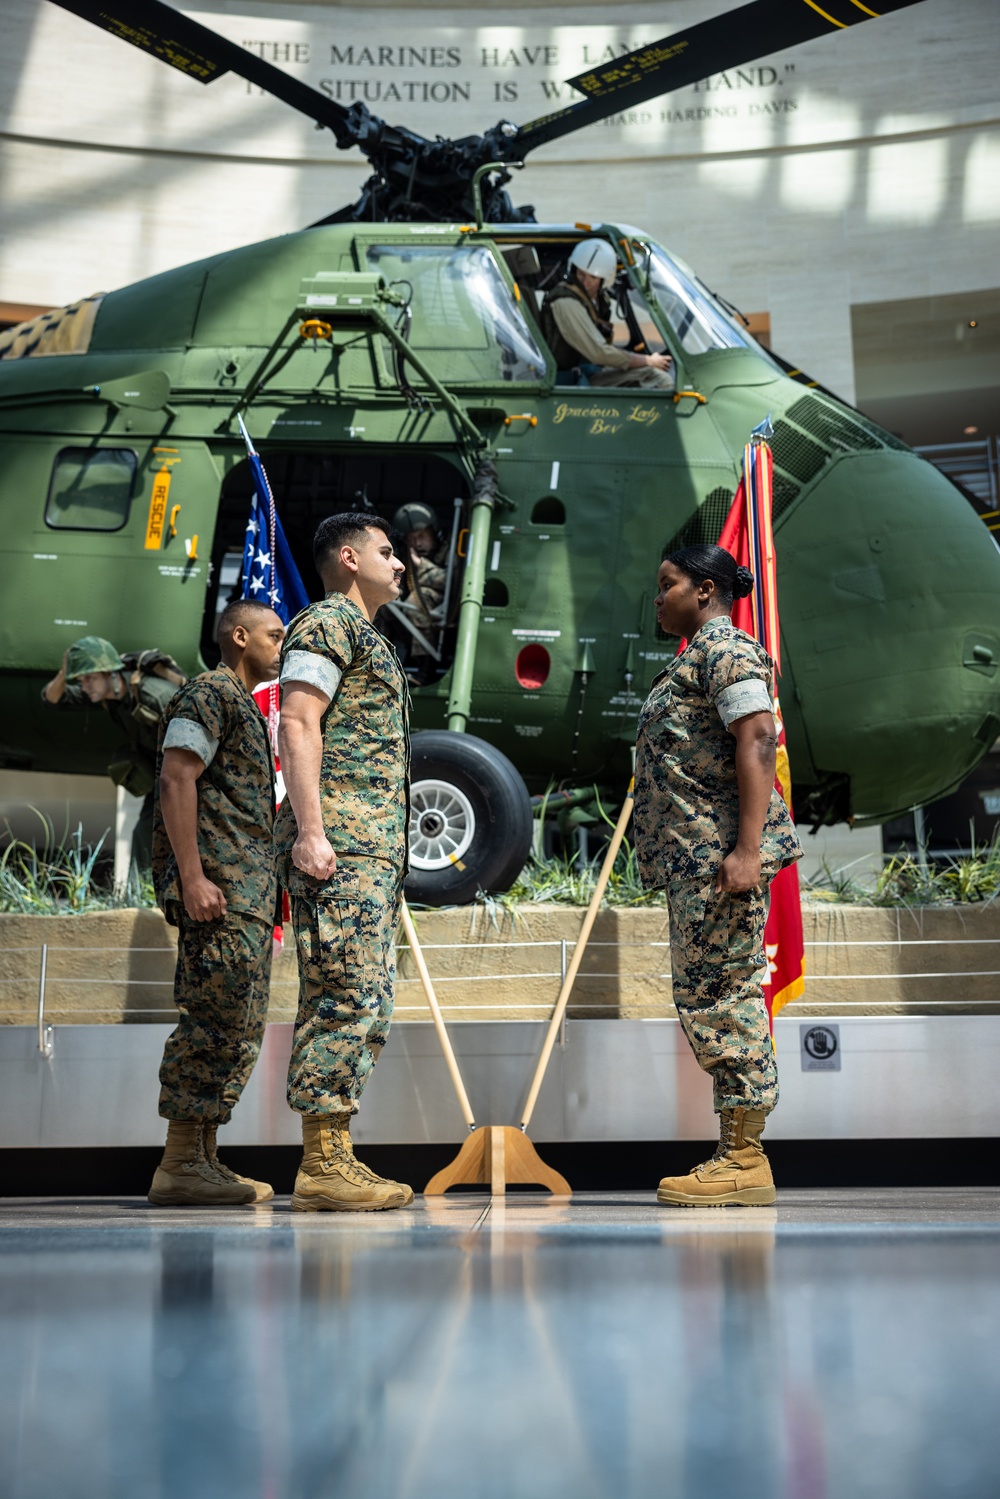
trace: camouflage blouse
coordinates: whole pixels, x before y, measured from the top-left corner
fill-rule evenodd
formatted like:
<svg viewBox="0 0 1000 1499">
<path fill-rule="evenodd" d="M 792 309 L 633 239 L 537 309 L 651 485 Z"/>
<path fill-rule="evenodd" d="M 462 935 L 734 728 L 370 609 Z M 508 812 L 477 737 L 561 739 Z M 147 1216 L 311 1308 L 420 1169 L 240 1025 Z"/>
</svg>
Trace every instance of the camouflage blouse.
<svg viewBox="0 0 1000 1499">
<path fill-rule="evenodd" d="M 715 874 L 723 858 L 736 846 L 739 823 L 739 794 L 736 773 L 736 740 L 727 727 L 738 717 L 773 708 L 773 662 L 761 646 L 723 615 L 703 624 L 684 651 L 655 679 L 639 717 L 635 780 L 635 841 L 641 875 L 647 887 L 663 887 L 671 876 L 707 878 Z M 762 837 L 762 877 L 769 880 L 777 870 L 801 857 L 802 851 L 785 803 L 776 789 L 772 794 Z"/>
<path fill-rule="evenodd" d="M 166 911 L 168 902 L 182 900 L 176 861 L 163 821 L 159 796 L 159 773 L 165 748 L 191 749 L 206 766 L 197 781 L 198 842 L 204 875 L 224 892 L 228 909 L 271 921 L 275 910 L 276 876 L 273 841 L 275 769 L 266 722 L 249 690 L 231 669 L 223 665 L 197 676 L 177 692 L 166 712 L 161 731 L 153 837 L 153 874 L 158 903 Z"/>
<path fill-rule="evenodd" d="M 309 606 L 291 621 L 282 649 L 281 685 L 302 681 L 317 687 L 331 700 L 321 720 L 323 741 L 320 780 L 320 800 L 325 832 L 337 855 L 381 858 L 402 869 L 407 866 L 409 802 L 408 688 L 392 647 L 353 601 L 336 592 L 322 601 Z M 318 883 L 294 869 L 289 855 L 298 831 L 290 801 L 286 796 L 277 816 L 275 835 L 280 870 L 290 890 L 302 881 L 304 893 L 315 893 Z"/>
</svg>

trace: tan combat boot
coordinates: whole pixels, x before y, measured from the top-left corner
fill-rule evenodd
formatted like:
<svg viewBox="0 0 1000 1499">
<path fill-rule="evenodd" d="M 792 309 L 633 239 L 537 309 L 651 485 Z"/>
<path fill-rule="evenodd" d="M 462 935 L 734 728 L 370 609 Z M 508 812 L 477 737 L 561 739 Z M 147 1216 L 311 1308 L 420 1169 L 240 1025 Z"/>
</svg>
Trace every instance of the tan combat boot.
<svg viewBox="0 0 1000 1499">
<path fill-rule="evenodd" d="M 164 1206 L 221 1206 L 246 1204 L 254 1201 L 254 1186 L 236 1178 L 228 1179 L 206 1158 L 204 1146 L 204 1123 L 200 1121 L 172 1121 L 168 1122 L 167 1142 L 163 1157 L 155 1172 L 148 1199 L 152 1204 Z"/>
<path fill-rule="evenodd" d="M 711 1160 L 695 1167 L 687 1177 L 667 1177 L 660 1181 L 657 1197 L 659 1203 L 692 1206 L 763 1206 L 775 1203 L 776 1195 L 770 1167 L 759 1140 L 767 1117 L 763 1110 L 738 1109 L 722 1111 L 720 1118 L 720 1142 Z"/>
<path fill-rule="evenodd" d="M 292 1211 L 362 1211 L 403 1207 L 414 1199 L 410 1187 L 381 1178 L 355 1157 L 349 1131 L 349 1116 L 323 1117 L 302 1115 L 304 1151 L 291 1200 Z"/>
<path fill-rule="evenodd" d="M 204 1125 L 203 1143 L 206 1158 L 218 1173 L 228 1181 L 241 1183 L 254 1189 L 254 1202 L 261 1203 L 272 1200 L 275 1194 L 272 1186 L 265 1182 L 243 1177 L 221 1162 L 217 1154 L 217 1138 L 218 1124 L 214 1121 L 206 1121 Z"/>
</svg>

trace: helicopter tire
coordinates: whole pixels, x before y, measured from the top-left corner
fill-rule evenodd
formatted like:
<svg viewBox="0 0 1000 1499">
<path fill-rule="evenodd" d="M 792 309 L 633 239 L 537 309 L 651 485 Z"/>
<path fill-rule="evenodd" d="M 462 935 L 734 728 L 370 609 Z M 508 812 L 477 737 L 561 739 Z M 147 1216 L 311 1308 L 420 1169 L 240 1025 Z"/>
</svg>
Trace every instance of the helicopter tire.
<svg viewBox="0 0 1000 1499">
<path fill-rule="evenodd" d="M 530 799 L 522 777 L 504 754 L 476 736 L 448 731 L 423 731 L 412 736 L 411 781 L 410 871 L 404 888 L 408 901 L 434 906 L 469 903 L 480 892 L 505 892 L 523 867 L 531 847 L 533 816 Z"/>
</svg>

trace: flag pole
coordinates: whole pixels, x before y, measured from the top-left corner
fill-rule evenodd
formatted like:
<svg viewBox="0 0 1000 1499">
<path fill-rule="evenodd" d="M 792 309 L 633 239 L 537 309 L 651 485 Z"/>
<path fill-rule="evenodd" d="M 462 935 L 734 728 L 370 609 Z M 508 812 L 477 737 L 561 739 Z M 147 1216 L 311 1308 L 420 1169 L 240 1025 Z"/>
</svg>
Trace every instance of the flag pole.
<svg viewBox="0 0 1000 1499">
<path fill-rule="evenodd" d="M 612 869 L 632 814 L 634 802 L 634 776 L 630 781 L 623 806 L 615 828 L 564 980 L 556 1004 L 521 1119 L 520 1129 L 526 1133 L 553 1049 L 557 1033 L 562 1021 Z"/>
<path fill-rule="evenodd" d="M 401 918 L 404 932 L 420 978 L 461 1111 L 470 1130 L 475 1130 L 476 1126 L 472 1110 L 419 941 L 405 897 L 401 904 Z"/>
</svg>

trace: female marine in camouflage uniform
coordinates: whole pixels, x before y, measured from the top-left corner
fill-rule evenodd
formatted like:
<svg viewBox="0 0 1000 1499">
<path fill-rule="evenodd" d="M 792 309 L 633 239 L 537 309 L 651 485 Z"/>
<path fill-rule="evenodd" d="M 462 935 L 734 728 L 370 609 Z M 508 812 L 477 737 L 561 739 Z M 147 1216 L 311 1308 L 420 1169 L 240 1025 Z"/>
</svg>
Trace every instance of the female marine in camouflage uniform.
<svg viewBox="0 0 1000 1499">
<path fill-rule="evenodd" d="M 635 781 L 636 844 L 644 883 L 666 889 L 670 909 L 673 1000 L 698 1063 L 713 1076 L 714 1108 L 720 1115 L 720 1143 L 713 1158 L 682 1178 L 666 1178 L 659 1184 L 658 1201 L 694 1205 L 763 1205 L 776 1199 L 770 1169 L 759 1142 L 766 1116 L 777 1104 L 777 1073 L 761 983 L 768 884 L 776 872 L 802 855 L 784 800 L 774 789 L 776 738 L 773 714 L 773 661 L 756 641 L 734 627 L 728 615 L 734 598 L 750 594 L 753 576 L 720 547 L 702 545 L 683 549 L 665 559 L 659 569 L 655 616 L 664 630 L 688 639 L 689 645 L 654 681 L 640 716 Z"/>
</svg>

